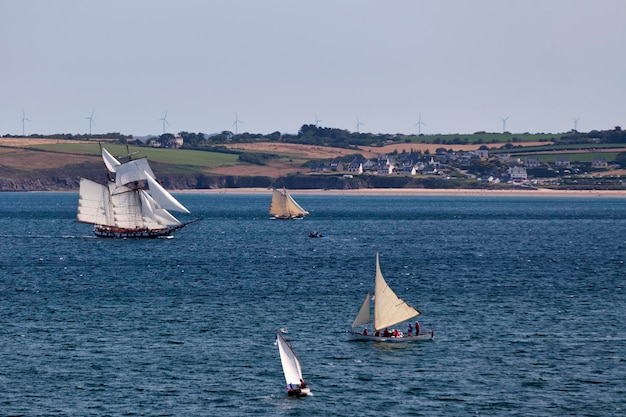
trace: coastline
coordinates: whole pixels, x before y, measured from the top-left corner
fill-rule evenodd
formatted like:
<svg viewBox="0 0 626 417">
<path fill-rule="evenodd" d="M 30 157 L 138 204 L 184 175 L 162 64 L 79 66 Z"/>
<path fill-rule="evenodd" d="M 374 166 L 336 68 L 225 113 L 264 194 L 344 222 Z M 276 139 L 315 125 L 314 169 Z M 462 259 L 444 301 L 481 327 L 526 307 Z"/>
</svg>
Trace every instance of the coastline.
<svg viewBox="0 0 626 417">
<path fill-rule="evenodd" d="M 461 189 L 425 189 L 421 188 L 393 189 L 370 189 L 338 190 L 310 189 L 293 189 L 289 190 L 293 195 L 301 194 L 324 195 L 374 196 L 378 195 L 391 196 L 497 196 L 532 197 L 542 196 L 551 197 L 615 197 L 626 198 L 626 190 L 564 190 L 538 189 L 501 190 Z M 215 189 L 169 190 L 173 193 L 184 194 L 272 194 L 272 188 L 217 188 Z"/>
</svg>

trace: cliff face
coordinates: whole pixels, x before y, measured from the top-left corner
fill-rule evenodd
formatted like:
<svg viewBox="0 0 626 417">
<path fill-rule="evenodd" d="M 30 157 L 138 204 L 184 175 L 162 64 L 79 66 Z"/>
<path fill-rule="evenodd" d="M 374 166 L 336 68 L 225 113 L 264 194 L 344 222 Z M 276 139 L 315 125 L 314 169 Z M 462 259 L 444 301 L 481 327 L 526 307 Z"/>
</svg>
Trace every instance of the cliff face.
<svg viewBox="0 0 626 417">
<path fill-rule="evenodd" d="M 483 183 L 475 182 L 470 184 L 438 177 L 415 177 L 392 175 L 363 175 L 346 178 L 342 176 L 324 175 L 293 175 L 277 178 L 262 176 L 240 176 L 212 175 L 195 173 L 185 174 L 159 174 L 159 180 L 167 190 L 207 189 L 224 188 L 257 188 L 284 187 L 288 189 L 336 189 L 343 190 L 373 188 L 475 188 L 489 187 Z M 81 176 L 103 184 L 106 178 L 101 164 L 84 163 L 77 165 L 67 166 L 60 168 L 43 170 L 21 171 L 8 167 L 0 166 L 0 191 L 78 191 Z"/>
</svg>

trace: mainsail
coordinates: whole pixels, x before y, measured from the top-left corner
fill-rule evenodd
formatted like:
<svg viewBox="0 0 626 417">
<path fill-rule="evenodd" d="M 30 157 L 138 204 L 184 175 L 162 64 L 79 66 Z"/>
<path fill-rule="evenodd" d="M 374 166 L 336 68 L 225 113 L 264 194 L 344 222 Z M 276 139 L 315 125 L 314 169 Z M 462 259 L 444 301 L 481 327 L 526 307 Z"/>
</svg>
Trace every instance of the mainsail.
<svg viewBox="0 0 626 417">
<path fill-rule="evenodd" d="M 299 385 L 302 378 L 301 364 L 292 347 L 278 331 L 277 334 L 277 344 L 278 346 L 284 375 L 287 386 L 292 385 L 294 386 Z"/>
<path fill-rule="evenodd" d="M 374 295 L 374 329 L 380 330 L 410 319 L 420 314 L 420 312 L 407 304 L 404 300 L 400 299 L 387 284 L 382 274 L 379 263 L 379 256 L 377 252 L 376 257 L 375 297 Z"/>
<path fill-rule="evenodd" d="M 107 169 L 111 175 L 106 186 L 83 178 L 80 182 L 79 199 L 77 221 L 92 224 L 96 227 L 95 231 L 99 236 L 116 237 L 151 237 L 164 235 L 185 226 L 167 210 L 172 210 L 187 213 L 190 212 L 156 181 L 153 172 L 145 158 L 121 163 L 107 151 L 103 147 L 102 152 L 102 158 Z"/>
<path fill-rule="evenodd" d="M 281 191 L 274 188 L 269 213 L 280 219 L 300 218 L 309 214 L 309 212 L 303 209 L 291 196 L 285 189 Z"/>
</svg>

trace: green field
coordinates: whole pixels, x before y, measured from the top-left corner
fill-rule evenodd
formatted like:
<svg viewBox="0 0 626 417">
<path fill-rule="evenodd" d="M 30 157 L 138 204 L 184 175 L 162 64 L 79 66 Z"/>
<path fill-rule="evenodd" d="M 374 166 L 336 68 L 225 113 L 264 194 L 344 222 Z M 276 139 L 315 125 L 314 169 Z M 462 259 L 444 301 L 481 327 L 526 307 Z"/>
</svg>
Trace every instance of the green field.
<svg viewBox="0 0 626 417">
<path fill-rule="evenodd" d="M 479 132 L 472 134 L 438 134 L 417 136 L 413 136 L 409 138 L 411 142 L 420 143 L 436 144 L 441 143 L 442 145 L 451 144 L 484 144 L 503 143 L 546 142 L 550 142 L 563 135 L 561 134 L 545 134 L 541 133 L 537 134 L 524 133 L 520 134 L 502 133 L 492 133 Z"/>
<path fill-rule="evenodd" d="M 129 146 L 128 151 L 125 145 L 107 144 L 105 147 L 113 156 L 118 157 L 126 155 L 130 150 L 133 159 L 145 157 L 153 162 L 194 167 L 209 167 L 233 164 L 237 163 L 238 155 L 232 154 L 191 150 L 169 149 L 163 149 L 148 147 Z M 59 144 L 37 145 L 32 146 L 29 148 L 43 150 L 48 152 L 78 154 L 96 156 L 100 156 L 100 148 L 98 144 L 90 143 L 74 143 L 70 144 L 60 143 Z"/>
</svg>

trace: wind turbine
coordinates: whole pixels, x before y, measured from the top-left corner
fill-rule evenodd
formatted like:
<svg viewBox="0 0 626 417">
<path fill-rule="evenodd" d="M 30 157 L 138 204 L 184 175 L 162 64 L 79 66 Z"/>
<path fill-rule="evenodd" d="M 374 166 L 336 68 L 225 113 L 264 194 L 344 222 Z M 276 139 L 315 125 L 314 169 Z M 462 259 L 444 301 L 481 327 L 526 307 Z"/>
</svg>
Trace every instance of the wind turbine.
<svg viewBox="0 0 626 417">
<path fill-rule="evenodd" d="M 414 124 L 418 127 L 418 136 L 421 135 L 421 126 L 424 125 L 426 125 L 422 122 L 421 117 L 421 113 L 419 113 L 419 118 L 417 123 Z"/>
<path fill-rule="evenodd" d="M 23 116 L 21 122 L 22 120 L 22 136 L 25 136 L 25 123 L 26 121 L 30 121 L 30 119 L 26 118 L 24 110 L 23 111 Z"/>
<path fill-rule="evenodd" d="M 240 123 L 244 123 L 244 122 L 238 119 L 238 116 L 236 111 L 235 114 L 235 119 L 232 126 L 236 127 L 235 128 L 235 134 L 239 133 L 238 132 L 238 124 Z"/>
<path fill-rule="evenodd" d="M 92 111 L 91 115 L 85 118 L 85 119 L 89 120 L 89 133 L 91 136 L 92 132 L 92 125 L 95 125 L 95 121 L 93 119 L 93 115 L 94 117 L 95 110 L 92 110 Z"/>
<path fill-rule="evenodd" d="M 510 116 L 505 116 L 507 117 L 500 117 L 503 123 L 503 128 L 502 132 L 505 133 L 506 131 L 506 122 Z"/>
<path fill-rule="evenodd" d="M 166 109 L 166 112 L 163 118 L 157 119 L 161 121 L 162 121 L 163 125 L 163 134 L 165 134 L 166 130 L 166 125 L 169 125 L 169 121 L 168 123 L 167 118 L 168 111 Z"/>
<path fill-rule="evenodd" d="M 577 132 L 578 132 L 577 128 L 577 124 L 580 117 L 577 117 L 573 119 L 574 125 L 574 131 Z"/>
<path fill-rule="evenodd" d="M 360 126 L 365 124 L 361 122 L 360 121 L 358 115 L 356 117 L 356 127 L 357 133 L 360 133 Z"/>
<path fill-rule="evenodd" d="M 318 118 L 317 114 L 315 112 L 315 126 L 317 127 L 320 121 L 321 122 L 322 120 Z"/>
</svg>

